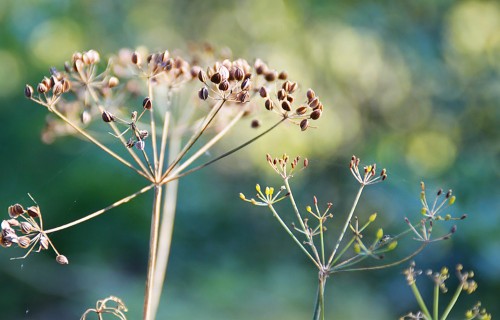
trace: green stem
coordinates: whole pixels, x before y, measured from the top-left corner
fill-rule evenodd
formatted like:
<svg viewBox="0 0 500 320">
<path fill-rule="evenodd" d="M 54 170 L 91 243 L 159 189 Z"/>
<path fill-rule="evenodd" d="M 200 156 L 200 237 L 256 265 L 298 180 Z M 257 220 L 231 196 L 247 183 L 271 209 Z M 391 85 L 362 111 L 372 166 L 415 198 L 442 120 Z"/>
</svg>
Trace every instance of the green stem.
<svg viewBox="0 0 500 320">
<path fill-rule="evenodd" d="M 434 319 L 438 320 L 438 316 L 439 298 L 439 284 L 436 283 L 434 287 L 434 294 L 433 311 L 433 315 Z"/>
<path fill-rule="evenodd" d="M 356 208 L 361 195 L 364 187 L 364 185 L 362 184 L 357 194 L 350 212 L 347 218 L 341 234 L 340 235 L 337 241 L 334 249 L 330 257 L 328 262 L 327 269 L 331 269 L 332 262 L 343 238 L 348 227 L 354 212 Z"/>
<path fill-rule="evenodd" d="M 272 211 L 273 215 L 279 222 L 285 230 L 288 233 L 301 249 L 313 262 L 318 268 L 319 269 L 321 269 L 319 264 L 312 256 L 302 244 L 295 236 L 288 227 L 283 221 L 275 210 L 273 206 L 272 205 L 268 205 L 269 209 Z"/>
<path fill-rule="evenodd" d="M 448 305 L 440 319 L 441 320 L 446 320 L 449 314 L 453 308 L 459 297 L 463 288 L 463 284 L 460 284 L 457 289 L 449 304 Z"/>
<path fill-rule="evenodd" d="M 417 287 L 415 282 L 414 281 L 411 285 L 411 288 L 418 303 L 422 311 L 429 320 L 431 320 L 433 319 L 430 314 L 430 313 L 427 308 Z"/>
<path fill-rule="evenodd" d="M 325 318 L 324 294 L 324 290 L 326 282 L 326 277 L 320 273 L 318 284 L 318 289 L 317 294 L 314 311 L 313 318 L 313 320 L 324 320 Z"/>
</svg>

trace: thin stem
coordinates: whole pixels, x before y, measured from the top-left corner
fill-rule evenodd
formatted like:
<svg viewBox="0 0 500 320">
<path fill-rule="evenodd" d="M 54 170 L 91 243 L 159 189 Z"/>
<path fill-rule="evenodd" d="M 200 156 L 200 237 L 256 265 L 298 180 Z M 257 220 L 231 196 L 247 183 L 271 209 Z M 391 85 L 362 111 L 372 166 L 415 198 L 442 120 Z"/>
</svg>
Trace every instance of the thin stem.
<svg viewBox="0 0 500 320">
<path fill-rule="evenodd" d="M 353 237 L 344 247 L 333 261 L 332 264 L 333 267 L 336 263 L 345 253 L 354 242 L 356 239 L 356 237 Z"/>
<path fill-rule="evenodd" d="M 51 111 L 77 131 L 79 133 L 96 145 L 111 156 L 123 164 L 132 169 L 142 176 L 149 180 L 148 175 L 134 167 L 134 166 L 124 159 L 117 154 L 112 151 L 90 135 L 84 130 L 74 124 L 67 118 L 57 110 L 54 108 L 49 108 Z"/>
<path fill-rule="evenodd" d="M 285 230 L 301 249 L 313 262 L 318 268 L 319 269 L 321 269 L 319 262 L 317 262 L 302 244 L 295 236 L 288 227 L 283 221 L 275 210 L 273 206 L 272 205 L 268 205 L 269 209 L 272 211 L 273 215 L 279 222 Z"/>
<path fill-rule="evenodd" d="M 434 319 L 438 320 L 438 316 L 439 298 L 439 285 L 437 282 L 434 287 L 434 293 L 433 310 L 433 315 Z"/>
<path fill-rule="evenodd" d="M 163 201 L 162 217 L 159 234 L 157 257 L 154 279 L 155 279 L 151 303 L 152 305 L 152 314 L 156 315 L 159 305 L 167 270 L 173 232 L 176 208 L 178 184 L 178 180 L 173 180 L 165 186 L 165 193 Z M 181 141 L 180 137 L 176 136 L 171 139 L 169 147 L 169 157 L 174 158 L 176 154 L 180 151 L 180 145 Z"/>
<path fill-rule="evenodd" d="M 98 216 L 118 206 L 131 200 L 137 196 L 148 191 L 149 190 L 154 187 L 154 184 L 151 184 L 128 196 L 104 208 L 86 216 L 82 218 L 58 227 L 43 231 L 47 234 L 62 230 L 73 226 Z"/>
<path fill-rule="evenodd" d="M 416 285 L 416 284 L 415 280 L 410 286 L 419 305 L 422 311 L 429 320 L 431 320 L 433 319 L 430 314 Z"/>
<path fill-rule="evenodd" d="M 158 242 L 158 234 L 160 218 L 161 202 L 162 190 L 162 186 L 155 185 L 155 191 L 154 195 L 152 215 L 150 237 L 148 266 L 146 286 L 145 291 L 144 307 L 143 320 L 151 320 L 156 318 L 152 311 L 152 304 L 151 302 L 154 284 L 154 279 L 156 263 L 157 252 Z"/>
<path fill-rule="evenodd" d="M 209 114 L 205 118 L 204 122 L 196 133 L 192 135 L 190 139 L 186 144 L 175 160 L 170 164 L 165 172 L 162 176 L 160 180 L 164 180 L 168 175 L 177 165 L 186 154 L 206 130 L 217 114 L 223 106 L 226 100 L 222 100 L 219 106 L 213 107 Z"/>
<path fill-rule="evenodd" d="M 320 228 L 320 232 L 321 250 L 321 261 L 324 266 L 325 261 L 325 257 L 324 240 L 323 223 L 323 217 L 321 216 L 319 220 Z"/>
<path fill-rule="evenodd" d="M 161 173 L 158 169 L 159 169 L 158 160 L 158 154 L 156 140 L 156 125 L 155 120 L 154 111 L 153 111 L 156 106 L 154 106 L 153 99 L 153 88 L 151 84 L 151 79 L 148 78 L 147 84 L 148 86 L 148 92 L 149 98 L 151 101 L 153 107 L 150 110 L 151 135 L 153 152 L 153 158 L 154 172 L 153 174 L 155 178 L 155 181 L 158 181 L 158 177 L 162 174 Z"/>
<path fill-rule="evenodd" d="M 455 293 L 444 312 L 440 319 L 441 320 L 446 320 L 449 314 L 453 308 L 459 297 L 463 288 L 463 284 L 461 283 L 457 288 L 456 292 Z"/>
<path fill-rule="evenodd" d="M 160 152 L 159 166 L 158 171 L 160 175 L 163 170 L 163 165 L 165 154 L 167 141 L 169 124 L 170 122 L 170 112 L 166 112 L 163 126 L 161 143 Z"/>
<path fill-rule="evenodd" d="M 228 156 L 236 152 L 257 140 L 275 128 L 286 119 L 282 119 L 270 128 L 239 146 L 226 152 L 219 156 L 203 164 L 191 169 L 177 175 L 178 170 L 173 171 L 176 174 L 168 175 L 164 175 L 161 182 L 162 185 L 174 180 L 176 180 L 187 175 L 204 168 L 223 158 Z"/>
<path fill-rule="evenodd" d="M 148 180 L 153 181 L 153 177 L 152 176 L 148 171 L 144 164 L 140 159 L 138 155 L 130 148 L 126 148 L 128 152 L 135 161 L 140 167 L 143 171 L 148 177 Z M 98 96 L 92 86 L 87 86 L 88 91 L 93 100 L 97 105 L 101 113 L 104 112 L 104 108 L 100 105 Z M 110 122 L 109 124 L 113 131 L 119 138 L 123 145 L 127 145 L 127 142 L 123 136 L 118 129 L 115 123 L 114 122 Z"/>
<path fill-rule="evenodd" d="M 337 241 L 334 249 L 329 259 L 328 264 L 328 269 L 330 269 L 334 257 L 338 249 L 348 227 L 354 212 L 356 208 L 361 195 L 364 188 L 364 185 L 362 184 L 357 194 L 350 212 L 347 218 L 341 234 L 340 235 Z"/>
<path fill-rule="evenodd" d="M 324 320 L 325 318 L 324 294 L 324 290 L 326 282 L 326 277 L 321 275 L 319 275 L 318 288 L 314 312 L 313 316 L 313 320 Z"/>
<path fill-rule="evenodd" d="M 298 209 L 296 203 L 294 199 L 293 194 L 288 181 L 288 177 L 284 179 L 285 186 L 289 194 L 291 204 L 292 204 L 294 211 L 300 224 L 302 229 L 306 235 L 309 241 L 311 238 L 306 231 L 306 228 L 302 218 Z"/>
</svg>

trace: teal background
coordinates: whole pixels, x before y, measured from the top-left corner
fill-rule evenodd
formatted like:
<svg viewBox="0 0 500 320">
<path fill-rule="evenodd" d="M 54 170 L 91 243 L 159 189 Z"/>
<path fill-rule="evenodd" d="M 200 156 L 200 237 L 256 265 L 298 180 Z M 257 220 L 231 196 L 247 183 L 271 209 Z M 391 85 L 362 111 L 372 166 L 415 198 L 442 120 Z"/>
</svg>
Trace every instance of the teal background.
<svg viewBox="0 0 500 320">
<path fill-rule="evenodd" d="M 167 282 L 158 319 L 310 319 L 316 288 L 316 272 L 267 211 L 239 201 L 238 193 L 253 194 L 255 183 L 279 187 L 280 182 L 265 163 L 264 153 L 300 155 L 310 158 L 310 168 L 291 180 L 302 207 L 309 205 L 314 194 L 324 203 L 333 201 L 335 216 L 331 230 L 332 234 L 350 207 L 357 187 L 346 166 L 353 153 L 367 163 L 375 162 L 389 170 L 389 180 L 366 191 L 357 213 L 361 218 L 378 211 L 378 222 L 389 234 L 404 229 L 404 216 L 419 217 L 419 182 L 424 179 L 429 190 L 452 188 L 458 199 L 450 212 L 458 216 L 466 212 L 470 218 L 460 222 L 453 240 L 434 244 L 415 260 L 423 270 L 462 263 L 466 269 L 475 269 L 478 292 L 459 301 L 454 318 L 461 318 L 465 310 L 479 300 L 494 316 L 499 314 L 500 271 L 499 200 L 500 3 L 492 1 L 200 1 L 16 1 L 0 1 L 0 126 L 3 138 L 0 144 L 0 203 L 5 209 L 14 202 L 29 204 L 28 191 L 41 206 L 47 226 L 57 226 L 101 208 L 136 190 L 143 182 L 92 145 L 74 137 L 63 138 L 48 146 L 39 140 L 47 111 L 22 97 L 25 83 L 36 84 L 52 65 L 60 67 L 74 52 L 95 49 L 105 58 L 123 47 L 134 48 L 143 44 L 153 50 L 187 48 L 189 43 L 208 42 L 217 47 L 230 47 L 234 55 L 253 61 L 257 56 L 279 70 L 284 69 L 305 88 L 313 87 L 326 107 L 318 128 L 301 133 L 296 127 L 281 127 L 245 150 L 181 181 L 177 217 Z M 147 195 L 82 225 L 52 235 L 57 248 L 71 260 L 69 266 L 58 266 L 50 253 L 32 254 L 27 260 L 8 260 L 24 253 L 14 248 L 0 250 L 1 319 L 76 319 L 97 300 L 112 294 L 121 297 L 130 309 L 129 319 L 140 319 L 146 266 L 151 195 Z M 327 316 L 338 319 L 394 319 L 418 308 L 402 274 L 405 265 L 382 271 L 334 275 L 327 285 Z M 250 130 L 236 130 L 212 154 L 220 153 L 252 136 Z M 430 298 L 430 281 L 422 276 L 423 294 Z M 290 208 L 283 204 L 281 213 L 291 221 Z M 452 293 L 457 280 L 451 277 L 449 286 Z"/>
</svg>

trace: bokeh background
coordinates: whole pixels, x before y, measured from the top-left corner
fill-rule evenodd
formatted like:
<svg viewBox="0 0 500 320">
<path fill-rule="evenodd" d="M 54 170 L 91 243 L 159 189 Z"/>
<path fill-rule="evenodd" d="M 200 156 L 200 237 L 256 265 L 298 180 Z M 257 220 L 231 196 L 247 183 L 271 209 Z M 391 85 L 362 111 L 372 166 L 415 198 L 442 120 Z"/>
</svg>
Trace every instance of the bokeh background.
<svg viewBox="0 0 500 320">
<path fill-rule="evenodd" d="M 159 319 L 310 319 L 316 290 L 316 272 L 268 212 L 239 201 L 238 192 L 253 193 L 255 183 L 279 186 L 279 181 L 265 165 L 264 153 L 300 155 L 310 158 L 310 168 L 291 181 L 302 206 L 308 205 L 315 194 L 323 204 L 332 200 L 338 224 L 354 199 L 356 184 L 346 168 L 352 154 L 389 169 L 389 180 L 365 192 L 357 213 L 362 218 L 376 211 L 389 234 L 404 229 L 404 216 L 419 217 L 419 182 L 424 179 L 429 190 L 452 188 L 458 200 L 449 212 L 456 215 L 467 213 L 469 218 L 458 223 L 458 231 L 451 241 L 436 243 L 416 259 L 419 268 L 436 270 L 445 265 L 453 269 L 458 262 L 475 271 L 479 289 L 473 296 L 463 296 L 452 318 L 462 318 L 464 310 L 480 300 L 491 313 L 499 315 L 500 273 L 499 151 L 500 103 L 500 4 L 495 1 L 292 1 L 190 1 L 4 0 L 0 2 L 0 95 L 2 140 L 0 144 L 0 202 L 4 209 L 16 202 L 29 204 L 28 191 L 37 199 L 50 226 L 62 224 L 100 208 L 135 190 L 140 180 L 90 144 L 69 136 L 47 146 L 39 140 L 47 111 L 26 100 L 22 94 L 25 83 L 36 84 L 52 65 L 60 67 L 75 51 L 97 49 L 105 58 L 123 47 L 134 48 L 142 44 L 154 50 L 179 48 L 185 51 L 190 43 L 210 43 L 217 48 L 229 47 L 235 56 L 253 61 L 257 56 L 279 70 L 283 69 L 305 89 L 313 87 L 326 107 L 318 128 L 301 133 L 296 127 L 283 127 L 243 151 L 181 181 L 173 247 Z M 121 297 L 130 308 L 129 319 L 141 318 L 149 228 L 150 195 L 146 195 L 99 218 L 52 236 L 60 251 L 70 258 L 69 266 L 57 266 L 51 254 L 32 254 L 27 260 L 8 260 L 23 253 L 14 249 L 0 250 L 1 319 L 76 319 L 97 300 L 112 294 Z M 327 317 L 341 319 L 393 319 L 418 309 L 402 274 L 404 265 L 383 271 L 335 275 L 327 285 Z M 246 128 L 226 139 L 212 154 L 219 153 L 248 137 Z M 430 281 L 423 275 L 419 283 L 430 298 Z M 449 287 L 452 292 L 457 280 L 451 277 Z M 281 209 L 285 217 L 289 209 L 285 204 Z"/>
</svg>

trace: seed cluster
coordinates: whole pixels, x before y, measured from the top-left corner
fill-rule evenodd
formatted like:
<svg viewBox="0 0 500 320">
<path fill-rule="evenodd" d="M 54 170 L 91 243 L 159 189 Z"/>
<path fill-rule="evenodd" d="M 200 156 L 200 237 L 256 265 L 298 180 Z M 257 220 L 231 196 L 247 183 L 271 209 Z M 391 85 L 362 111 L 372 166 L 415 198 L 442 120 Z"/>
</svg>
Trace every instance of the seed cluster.
<svg viewBox="0 0 500 320">
<path fill-rule="evenodd" d="M 48 249 L 50 245 L 57 255 L 55 260 L 60 264 L 68 264 L 68 260 L 65 256 L 58 253 L 47 235 L 43 230 L 43 221 L 40 209 L 37 205 L 31 206 L 26 209 L 21 204 L 16 204 L 9 206 L 8 211 L 10 219 L 2 221 L 1 226 L 0 243 L 2 247 L 6 248 L 10 247 L 14 244 L 23 249 L 28 249 L 27 253 L 22 258 L 27 257 L 38 244 L 37 252 Z"/>
</svg>

